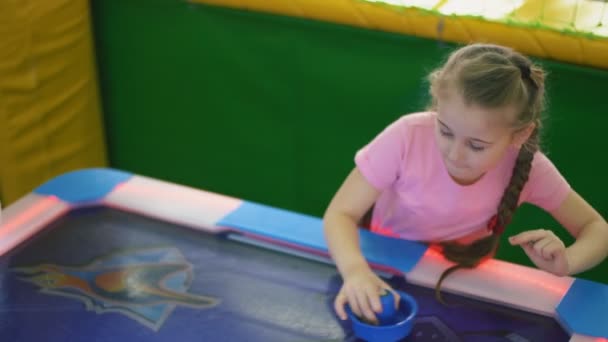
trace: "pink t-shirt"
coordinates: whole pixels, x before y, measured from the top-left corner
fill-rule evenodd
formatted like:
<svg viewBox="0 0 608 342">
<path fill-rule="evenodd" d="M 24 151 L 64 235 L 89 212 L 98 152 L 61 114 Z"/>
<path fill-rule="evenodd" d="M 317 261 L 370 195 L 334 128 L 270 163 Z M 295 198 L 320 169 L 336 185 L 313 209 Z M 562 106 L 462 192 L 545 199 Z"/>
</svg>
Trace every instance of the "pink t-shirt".
<svg viewBox="0 0 608 342">
<path fill-rule="evenodd" d="M 371 185 L 382 192 L 376 203 L 372 218 L 372 230 L 382 234 L 397 236 L 407 240 L 436 241 L 461 238 L 484 229 L 492 216 L 496 214 L 498 204 L 509 181 L 518 151 L 513 147 L 497 166 L 472 185 L 462 186 L 455 182 L 447 172 L 435 139 L 435 112 L 425 112 L 405 115 L 388 126 L 367 145 L 357 152 L 355 159 L 358 169 Z M 570 186 L 548 158 L 542 152 L 536 152 L 528 180 L 520 196 L 520 203 L 527 202 L 549 211 L 555 209 L 563 202 L 570 190 Z"/>
</svg>

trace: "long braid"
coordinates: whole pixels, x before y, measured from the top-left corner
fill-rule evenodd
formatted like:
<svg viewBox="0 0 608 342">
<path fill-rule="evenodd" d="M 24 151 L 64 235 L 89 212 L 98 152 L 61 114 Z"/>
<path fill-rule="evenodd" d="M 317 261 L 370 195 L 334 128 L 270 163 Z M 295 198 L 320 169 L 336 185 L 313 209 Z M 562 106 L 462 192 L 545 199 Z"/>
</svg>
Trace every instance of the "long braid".
<svg viewBox="0 0 608 342">
<path fill-rule="evenodd" d="M 462 53 L 459 58 L 468 58 L 466 54 L 473 55 L 486 52 L 508 54 L 508 62 L 519 69 L 520 75 L 519 81 L 523 83 L 521 100 L 524 104 L 522 113 L 519 118 L 521 123 L 535 123 L 535 128 L 519 152 L 514 165 L 510 180 L 504 191 L 498 206 L 496 215 L 488 222 L 488 229 L 493 233 L 487 237 L 478 240 L 469 245 L 462 244 L 450 241 L 439 243 L 445 258 L 456 263 L 444 271 L 440 277 L 435 288 L 437 300 L 446 305 L 441 295 L 440 288 L 446 277 L 459 269 L 476 267 L 482 261 L 494 257 L 500 241 L 500 237 L 505 228 L 510 222 L 519 204 L 520 195 L 529 177 L 533 159 L 535 154 L 539 149 L 539 131 L 541 122 L 538 117 L 543 108 L 544 74 L 542 70 L 534 66 L 521 55 L 511 53 L 503 48 L 490 45 L 479 45 Z M 432 77 L 438 77 L 436 72 Z M 485 102 L 494 100 L 489 99 Z M 492 58 L 496 58 L 495 54 Z"/>
<path fill-rule="evenodd" d="M 521 148 L 517 157 L 509 184 L 506 188 L 498 208 L 497 219 L 497 225 L 504 228 L 508 225 L 518 205 L 520 194 L 524 186 L 528 180 L 534 154 L 538 149 L 539 144 L 538 140 L 538 129 L 536 128 L 532 133 L 525 146 Z"/>
<path fill-rule="evenodd" d="M 509 223 L 518 205 L 520 195 L 523 188 L 528 179 L 534 155 L 538 148 L 538 129 L 535 129 L 528 140 L 525 146 L 521 148 L 515 163 L 510 181 L 504 192 L 498 208 L 498 212 L 495 220 L 490 221 L 488 229 L 496 232 L 485 238 L 476 241 L 469 245 L 450 242 L 441 243 L 442 251 L 445 258 L 457 264 L 452 266 L 443 272 L 438 281 L 435 289 L 436 293 L 436 298 L 441 302 L 445 304 L 440 292 L 441 284 L 447 276 L 459 269 L 475 267 L 482 261 L 493 257 L 497 251 L 500 239 L 500 234 Z"/>
</svg>

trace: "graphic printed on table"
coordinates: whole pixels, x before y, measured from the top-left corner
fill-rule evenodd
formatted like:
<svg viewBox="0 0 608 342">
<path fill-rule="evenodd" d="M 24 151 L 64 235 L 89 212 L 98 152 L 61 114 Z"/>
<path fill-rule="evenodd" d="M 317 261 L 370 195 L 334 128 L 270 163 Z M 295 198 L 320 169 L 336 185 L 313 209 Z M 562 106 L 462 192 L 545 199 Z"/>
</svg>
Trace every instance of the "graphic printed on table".
<svg viewBox="0 0 608 342">
<path fill-rule="evenodd" d="M 37 285 L 42 293 L 77 299 L 85 303 L 87 309 L 100 314 L 111 312 L 121 313 L 137 321 L 154 330 L 158 330 L 177 305 L 192 307 L 202 309 L 215 307 L 220 299 L 187 292 L 193 278 L 192 266 L 177 248 L 166 248 L 150 248 L 122 251 L 100 256 L 88 264 L 79 266 L 46 264 L 24 267 L 18 267 L 11 269 L 23 280 Z"/>
</svg>

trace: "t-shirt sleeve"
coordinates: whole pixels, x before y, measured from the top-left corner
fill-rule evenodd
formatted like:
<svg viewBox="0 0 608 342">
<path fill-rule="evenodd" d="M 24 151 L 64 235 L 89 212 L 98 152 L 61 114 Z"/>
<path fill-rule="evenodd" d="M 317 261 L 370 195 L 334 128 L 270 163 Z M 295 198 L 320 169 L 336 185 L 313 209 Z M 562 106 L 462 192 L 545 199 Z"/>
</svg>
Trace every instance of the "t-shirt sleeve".
<svg viewBox="0 0 608 342">
<path fill-rule="evenodd" d="M 551 211 L 558 208 L 563 202 L 571 190 L 570 185 L 550 160 L 542 152 L 537 152 L 534 157 L 528 181 L 522 191 L 522 201 L 528 202 L 537 206 L 547 211 Z"/>
<path fill-rule="evenodd" d="M 369 143 L 358 151 L 355 156 L 355 162 L 359 170 L 368 182 L 378 190 L 382 190 L 390 186 L 398 179 L 400 168 L 405 157 L 407 130 L 404 120 L 400 119 L 388 126 L 381 132 Z"/>
</svg>

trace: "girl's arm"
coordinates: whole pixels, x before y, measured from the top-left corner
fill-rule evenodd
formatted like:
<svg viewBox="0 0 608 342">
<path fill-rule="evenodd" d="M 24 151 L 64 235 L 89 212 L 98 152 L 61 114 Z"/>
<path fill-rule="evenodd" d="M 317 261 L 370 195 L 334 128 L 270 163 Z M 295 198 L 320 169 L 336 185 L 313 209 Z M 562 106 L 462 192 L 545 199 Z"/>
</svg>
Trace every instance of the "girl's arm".
<svg viewBox="0 0 608 342">
<path fill-rule="evenodd" d="M 347 301 L 355 313 L 364 316 L 370 320 L 375 320 L 375 316 L 372 310 L 378 312 L 382 309 L 378 294 L 380 288 L 388 287 L 373 272 L 361 252 L 359 240 L 358 223 L 360 219 L 369 209 L 381 193 L 368 183 L 356 168 L 350 173 L 331 201 L 324 215 L 324 232 L 329 251 L 344 281 L 344 284 L 335 302 L 335 310 L 341 318 L 345 319 L 344 305 Z"/>
<path fill-rule="evenodd" d="M 551 212 L 552 216 L 577 239 L 568 249 L 563 244 L 551 231 L 542 229 L 524 232 L 510 238 L 511 244 L 521 246 L 535 264 L 540 268 L 559 275 L 573 275 L 592 268 L 604 260 L 608 255 L 608 225 L 603 217 L 575 191 L 571 191 L 561 205 Z"/>
<path fill-rule="evenodd" d="M 333 198 L 328 207 L 324 215 L 324 231 L 330 253 L 342 275 L 348 274 L 350 270 L 360 267 L 367 264 L 360 250 L 358 228 L 358 223 L 362 216 L 371 208 L 380 193 L 368 183 L 356 168 L 350 173 Z"/>
<path fill-rule="evenodd" d="M 555 219 L 563 225 L 576 239 L 575 243 L 566 249 L 566 253 L 569 266 L 569 270 L 568 274 L 576 274 L 592 268 L 604 260 L 608 255 L 608 225 L 604 218 L 575 191 L 571 191 L 562 205 L 556 210 L 551 213 Z"/>
</svg>

